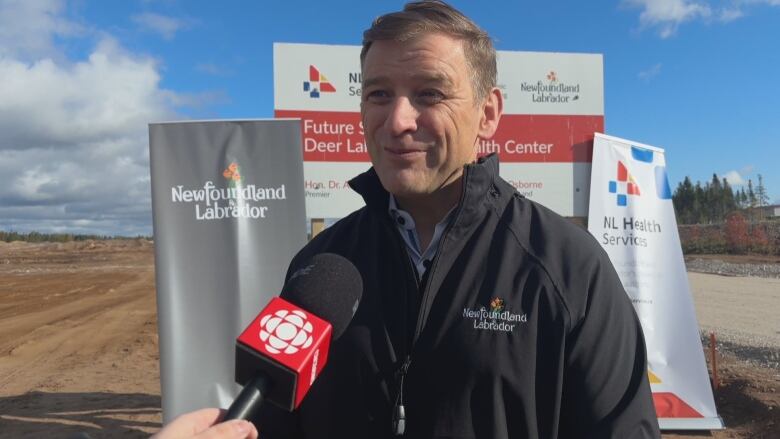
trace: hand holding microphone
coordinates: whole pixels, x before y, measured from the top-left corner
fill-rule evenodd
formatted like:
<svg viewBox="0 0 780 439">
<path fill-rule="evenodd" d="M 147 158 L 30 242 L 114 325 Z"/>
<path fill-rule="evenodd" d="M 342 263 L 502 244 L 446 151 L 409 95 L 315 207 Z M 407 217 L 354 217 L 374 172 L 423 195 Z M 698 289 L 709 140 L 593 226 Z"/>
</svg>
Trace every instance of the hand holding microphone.
<svg viewBox="0 0 780 439">
<path fill-rule="evenodd" d="M 220 423 L 223 411 L 216 408 L 207 408 L 180 415 L 164 428 L 152 436 L 150 439 L 258 439 L 258 433 L 255 427 L 250 422 L 235 420 L 228 422 Z"/>
<path fill-rule="evenodd" d="M 252 418 L 265 400 L 289 411 L 297 408 L 326 363 L 331 341 L 341 336 L 349 324 L 357 309 L 362 293 L 362 281 L 359 273 L 352 263 L 339 255 L 324 253 L 313 257 L 307 265 L 294 273 L 283 288 L 280 297 L 274 298 L 237 339 L 235 363 L 236 382 L 245 386 L 228 410 L 224 420 Z"/>
</svg>

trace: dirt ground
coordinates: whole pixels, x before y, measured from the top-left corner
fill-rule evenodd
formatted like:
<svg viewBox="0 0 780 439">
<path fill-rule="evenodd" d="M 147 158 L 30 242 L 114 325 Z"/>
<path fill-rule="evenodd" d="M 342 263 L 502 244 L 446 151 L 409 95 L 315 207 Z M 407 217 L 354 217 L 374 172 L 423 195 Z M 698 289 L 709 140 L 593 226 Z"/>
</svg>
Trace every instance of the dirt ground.
<svg viewBox="0 0 780 439">
<path fill-rule="evenodd" d="M 145 437 L 159 428 L 161 417 L 153 258 L 153 244 L 143 240 L 118 240 L 54 244 L 0 243 L 0 438 L 69 438 L 83 431 L 93 438 L 124 437 Z M 724 350 L 718 353 L 719 387 L 715 394 L 718 409 L 728 429 L 710 433 L 666 433 L 664 438 L 780 438 L 780 368 L 757 365 Z M 691 273 L 691 283 L 702 328 L 726 329 L 744 338 L 735 342 L 767 341 L 779 349 L 778 317 L 780 313 L 779 289 L 767 279 L 725 277 Z M 732 310 L 726 317 L 717 313 L 722 309 Z M 736 314 L 749 317 L 744 319 L 732 318 Z M 731 301 L 736 294 L 740 301 Z"/>
<path fill-rule="evenodd" d="M 0 438 L 67 438 L 79 432 L 86 432 L 93 437 L 144 437 L 159 428 L 161 418 L 153 255 L 153 244 L 143 241 L 98 241 L 60 244 L 0 243 Z"/>
</svg>

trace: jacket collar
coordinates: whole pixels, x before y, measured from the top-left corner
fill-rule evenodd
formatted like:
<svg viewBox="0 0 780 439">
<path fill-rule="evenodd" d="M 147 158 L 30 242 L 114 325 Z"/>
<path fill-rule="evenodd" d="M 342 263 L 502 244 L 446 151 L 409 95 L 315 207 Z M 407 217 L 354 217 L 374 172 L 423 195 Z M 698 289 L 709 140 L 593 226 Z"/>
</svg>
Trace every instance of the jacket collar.
<svg viewBox="0 0 780 439">
<path fill-rule="evenodd" d="M 498 155 L 492 154 L 481 158 L 475 163 L 466 165 L 463 173 L 464 183 L 464 190 L 459 204 L 466 215 L 482 206 L 480 202 L 489 191 L 498 191 L 494 180 L 498 178 L 499 163 Z M 373 167 L 349 181 L 350 187 L 363 197 L 367 207 L 372 210 L 380 211 L 386 215 L 389 201 L 389 194 L 383 187 Z"/>
</svg>

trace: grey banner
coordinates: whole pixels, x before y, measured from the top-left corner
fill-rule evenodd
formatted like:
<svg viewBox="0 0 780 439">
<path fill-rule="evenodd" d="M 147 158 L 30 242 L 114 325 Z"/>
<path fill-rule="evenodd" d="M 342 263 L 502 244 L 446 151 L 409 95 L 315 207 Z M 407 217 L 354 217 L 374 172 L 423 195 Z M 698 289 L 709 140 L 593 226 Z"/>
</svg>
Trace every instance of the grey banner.
<svg viewBox="0 0 780 439">
<path fill-rule="evenodd" d="M 239 389 L 234 383 L 234 339 L 271 298 L 279 293 L 287 266 L 294 253 L 306 243 L 306 222 L 303 182 L 300 120 L 253 120 L 161 123 L 149 125 L 156 275 L 163 419 L 166 423 L 181 413 L 208 406 L 228 406 Z"/>
</svg>

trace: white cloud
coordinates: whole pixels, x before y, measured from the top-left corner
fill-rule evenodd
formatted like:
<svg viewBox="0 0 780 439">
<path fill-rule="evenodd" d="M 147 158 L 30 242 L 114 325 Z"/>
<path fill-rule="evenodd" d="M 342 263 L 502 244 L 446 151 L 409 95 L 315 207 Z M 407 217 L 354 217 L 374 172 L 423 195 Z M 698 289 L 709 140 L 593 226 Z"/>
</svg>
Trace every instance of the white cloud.
<svg viewBox="0 0 780 439">
<path fill-rule="evenodd" d="M 661 73 L 662 65 L 661 63 L 657 63 L 648 69 L 642 71 L 638 73 L 638 78 L 645 81 L 649 81 L 650 80 Z"/>
<path fill-rule="evenodd" d="M 748 11 L 758 7 L 765 6 L 773 7 L 774 6 L 780 6 L 780 0 L 731 0 L 729 6 L 722 7 L 718 12 L 717 19 L 721 22 L 730 22 L 748 15 Z"/>
<path fill-rule="evenodd" d="M 726 178 L 726 179 L 732 187 L 735 186 L 741 186 L 746 184 L 747 182 L 737 170 L 732 170 L 720 176 L 722 178 Z"/>
<path fill-rule="evenodd" d="M 41 56 L 54 56 L 57 52 L 52 41 L 54 36 L 64 37 L 82 34 L 87 31 L 83 26 L 61 16 L 65 3 L 61 0 L 0 0 L 0 57 L 15 57 L 26 60 L 34 59 Z"/>
<path fill-rule="evenodd" d="M 780 0 L 738 0 L 738 3 L 746 4 L 750 5 L 755 4 L 763 4 L 771 6 L 780 6 Z"/>
<path fill-rule="evenodd" d="M 661 38 L 667 38 L 674 34 L 680 24 L 699 18 L 708 18 L 712 13 L 710 7 L 705 3 L 699 3 L 688 0 L 625 0 L 624 3 L 629 6 L 638 7 L 642 9 L 639 19 L 642 27 L 656 27 Z"/>
<path fill-rule="evenodd" d="M 728 22 L 733 21 L 744 16 L 744 12 L 738 7 L 734 7 L 732 8 L 727 8 L 720 11 L 718 15 L 718 20 L 724 22 Z"/>
<path fill-rule="evenodd" d="M 52 42 L 79 26 L 68 22 L 59 16 L 62 11 L 60 2 L 24 2 L 0 0 L 0 23 L 8 17 L 3 16 L 23 3 L 50 6 L 27 9 L 27 17 L 34 23 L 44 23 L 47 27 L 41 31 L 31 26 L 17 26 L 13 32 L 0 26 L 0 41 L 29 41 L 3 47 L 0 57 L 0 182 L 0 230 L 113 234 L 151 234 L 151 211 L 147 123 L 180 118 L 175 111 L 180 105 L 207 104 L 219 98 L 219 94 L 181 94 L 160 88 L 160 68 L 155 59 L 127 52 L 116 40 L 104 36 L 85 59 L 67 60 Z"/>
<path fill-rule="evenodd" d="M 714 5 L 712 0 L 623 0 L 622 5 L 641 9 L 639 20 L 641 28 L 655 28 L 661 38 L 668 38 L 675 34 L 681 24 L 698 20 L 709 22 L 715 21 L 725 23 L 733 21 L 746 15 L 746 9 L 757 5 L 780 6 L 780 0 L 734 0 Z M 724 3 L 728 3 L 724 6 L 720 6 Z"/>
<path fill-rule="evenodd" d="M 153 13 L 144 13 L 142 14 L 134 15 L 131 20 L 144 29 L 159 34 L 166 40 L 171 40 L 179 30 L 189 27 L 191 23 L 189 20 L 184 20 Z"/>
<path fill-rule="evenodd" d="M 103 40 L 86 60 L 71 64 L 59 64 L 50 59 L 41 59 L 31 64 L 7 58 L 0 59 L 0 132 L 4 133 L 0 140 L 0 149 L 23 149 L 56 145 L 75 145 L 126 136 L 152 120 L 166 116 L 166 107 L 170 101 L 158 87 L 160 78 L 153 60 L 124 53 L 113 40 Z"/>
</svg>

